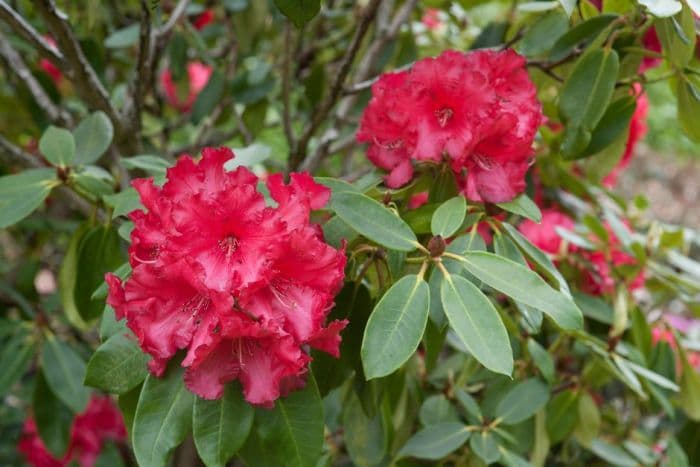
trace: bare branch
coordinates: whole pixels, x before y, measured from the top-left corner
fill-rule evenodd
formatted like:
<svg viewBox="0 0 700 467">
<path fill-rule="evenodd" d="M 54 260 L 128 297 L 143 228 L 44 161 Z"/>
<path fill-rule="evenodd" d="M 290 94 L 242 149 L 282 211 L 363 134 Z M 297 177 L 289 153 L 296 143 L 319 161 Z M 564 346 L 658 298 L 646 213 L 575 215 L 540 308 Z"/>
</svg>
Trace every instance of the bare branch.
<svg viewBox="0 0 700 467">
<path fill-rule="evenodd" d="M 189 4 L 189 0 L 180 0 L 172 12 L 166 23 L 162 27 L 158 29 L 157 34 L 159 37 L 163 37 L 169 35 L 172 30 L 184 15 Z"/>
<path fill-rule="evenodd" d="M 19 54 L 13 47 L 0 30 L 0 55 L 7 64 L 9 71 L 17 76 L 21 82 L 25 84 L 34 98 L 39 107 L 43 110 L 52 122 L 65 126 L 72 126 L 72 119 L 69 113 L 57 106 L 46 93 L 43 88 L 35 78 Z"/>
<path fill-rule="evenodd" d="M 119 114 L 111 104 L 108 93 L 85 56 L 64 13 L 58 10 L 53 0 L 36 0 L 34 4 L 51 30 L 62 52 L 68 65 L 67 74 L 75 83 L 76 91 L 87 104 L 89 108 L 105 112 L 113 123 L 117 134 L 117 143 L 133 142 L 133 136 L 125 133 Z"/>
<path fill-rule="evenodd" d="M 65 68 L 64 58 L 61 52 L 51 47 L 35 29 L 30 24 L 26 22 L 24 18 L 10 7 L 5 0 L 0 0 L 0 19 L 4 20 L 15 32 L 34 46 L 42 56 L 52 61 L 61 69 Z"/>
<path fill-rule="evenodd" d="M 292 149 L 296 144 L 296 140 L 291 123 L 290 93 L 291 83 L 291 62 L 293 50 L 292 49 L 292 33 L 290 24 L 287 20 L 285 24 L 284 43 L 284 54 L 282 76 L 282 94 L 283 116 L 283 123 L 285 135 L 289 146 Z"/>
<path fill-rule="evenodd" d="M 152 49 L 151 16 L 150 8 L 145 0 L 141 0 L 141 13 L 139 39 L 139 46 L 137 64 L 135 72 L 129 86 L 129 92 L 122 111 L 123 119 L 128 124 L 130 124 L 132 133 L 140 134 L 141 120 L 141 114 L 144 100 L 150 77 L 150 72 Z"/>
<path fill-rule="evenodd" d="M 391 21 L 387 24 L 380 25 L 377 32 L 378 36 L 370 45 L 365 52 L 354 76 L 355 80 L 358 84 L 350 87 L 350 89 L 360 85 L 369 87 L 376 78 L 370 79 L 374 67 L 387 43 L 396 38 L 402 25 L 407 22 L 417 3 L 417 0 L 407 0 L 398 10 Z M 351 93 L 341 100 L 336 110 L 333 123 L 323 136 L 320 143 L 312 154 L 304 160 L 301 166 L 301 170 L 312 171 L 316 169 L 323 158 L 327 155 L 332 142 L 338 137 L 339 133 L 334 127 L 346 120 L 357 99 L 357 93 Z"/>
<path fill-rule="evenodd" d="M 382 0 L 371 0 L 365 9 L 356 29 L 350 44 L 342 60 L 333 83 L 329 92 L 312 116 L 311 121 L 305 128 L 298 142 L 290 155 L 289 164 L 289 170 L 296 169 L 302 162 L 306 156 L 308 142 L 322 123 L 326 118 L 337 101 L 341 97 L 343 86 L 352 66 L 363 39 L 375 17 L 379 6 Z"/>
<path fill-rule="evenodd" d="M 40 160 L 32 155 L 26 152 L 6 139 L 0 134 L 0 155 L 4 155 L 3 159 L 7 160 L 9 162 L 18 162 L 23 166 L 35 168 L 44 167 Z"/>
</svg>

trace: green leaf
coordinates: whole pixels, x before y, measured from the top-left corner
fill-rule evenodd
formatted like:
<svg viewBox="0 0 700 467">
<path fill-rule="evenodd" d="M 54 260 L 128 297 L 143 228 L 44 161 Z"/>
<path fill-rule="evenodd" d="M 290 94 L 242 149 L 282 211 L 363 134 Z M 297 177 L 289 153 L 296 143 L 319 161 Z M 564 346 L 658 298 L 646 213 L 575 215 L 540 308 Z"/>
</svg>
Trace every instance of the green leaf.
<svg viewBox="0 0 700 467">
<path fill-rule="evenodd" d="M 143 154 L 145 155 L 138 155 L 122 159 L 122 162 L 127 169 L 139 169 L 144 171 L 151 175 L 165 175 L 167 170 L 171 165 L 169 161 L 156 155 Z"/>
<path fill-rule="evenodd" d="M 104 42 L 105 47 L 113 49 L 124 48 L 134 45 L 138 42 L 139 37 L 140 27 L 138 23 L 136 23 L 118 30 L 109 35 Z"/>
<path fill-rule="evenodd" d="M 569 17 L 571 16 L 576 6 L 577 2 L 576 0 L 559 0 L 559 1 L 566 13 Z"/>
<path fill-rule="evenodd" d="M 497 311 L 489 299 L 473 284 L 461 276 L 452 275 L 442 280 L 441 297 L 444 311 L 448 318 L 451 327 L 464 345 L 474 357 L 487 368 L 495 372 L 510 376 L 513 368 L 513 358 L 509 338 L 504 325 Z"/>
<path fill-rule="evenodd" d="M 517 385 L 507 393 L 497 406 L 495 414 L 497 418 L 501 418 L 504 424 L 512 425 L 523 421 L 531 417 L 541 408 L 546 404 L 549 398 L 549 389 L 546 385 L 536 378 L 530 378 Z"/>
<path fill-rule="evenodd" d="M 106 151 L 109 147 L 113 138 L 113 129 L 112 122 L 101 110 L 93 113 L 81 122 L 75 129 L 73 133 L 75 144 L 75 164 L 88 164 L 97 161 Z"/>
<path fill-rule="evenodd" d="M 531 464 L 526 460 L 516 454 L 512 452 L 507 450 L 500 445 L 499 448 L 501 455 L 500 461 L 507 467 L 531 467 Z"/>
<path fill-rule="evenodd" d="M 110 441 L 104 443 L 100 452 L 99 456 L 95 461 L 94 467 L 124 467 L 124 460 L 119 449 L 114 442 L 108 442 Z"/>
<path fill-rule="evenodd" d="M 664 55 L 674 65 L 679 69 L 685 68 L 693 57 L 695 50 L 695 22 L 692 11 L 686 6 L 680 12 L 673 16 L 659 19 L 654 22 L 654 27 L 659 38 Z"/>
<path fill-rule="evenodd" d="M 574 68 L 562 87 L 560 98 L 560 113 L 567 124 L 562 149 L 565 156 L 570 159 L 576 158 L 590 143 L 592 136 L 592 132 L 603 116 L 612 96 L 619 69 L 619 61 L 617 53 L 613 49 L 595 48 L 590 50 L 577 61 Z"/>
<path fill-rule="evenodd" d="M 324 423 L 322 402 L 314 378 L 309 376 L 305 389 L 291 393 L 287 398 L 277 399 L 274 410 L 259 410 L 256 414 L 256 423 L 258 427 L 258 432 L 267 449 L 274 450 L 275 456 L 282 460 L 283 464 L 289 467 L 314 467 L 320 456 L 324 440 Z"/>
<path fill-rule="evenodd" d="M 572 300 L 549 286 L 541 277 L 527 268 L 512 261 L 487 252 L 467 252 L 464 257 L 464 265 L 467 271 L 491 287 L 526 305 L 536 308 L 549 316 L 563 329 L 580 329 L 583 324 L 582 313 Z"/>
<path fill-rule="evenodd" d="M 56 396 L 49 387 L 43 373 L 38 372 L 34 389 L 32 406 L 34 418 L 39 436 L 53 456 L 60 459 L 64 456 L 68 447 L 73 420 L 74 416 L 69 409 Z"/>
<path fill-rule="evenodd" d="M 112 271 L 122 264 L 124 260 L 120 246 L 120 239 L 117 231 L 112 227 L 98 226 L 89 230 L 82 239 L 79 246 L 77 256 L 77 268 L 74 293 L 75 304 L 82 319 L 88 322 L 98 317 L 104 308 L 104 300 L 92 300 L 93 293 L 104 280 L 105 273 Z"/>
<path fill-rule="evenodd" d="M 565 57 L 573 50 L 578 47 L 582 49 L 605 29 L 609 26 L 612 21 L 619 17 L 619 15 L 613 14 L 601 14 L 601 15 L 593 17 L 575 26 L 559 38 L 553 46 L 549 55 L 549 60 L 553 62 L 559 61 Z"/>
<path fill-rule="evenodd" d="M 83 412 L 87 405 L 90 394 L 89 389 L 81 385 L 85 378 L 86 365 L 79 355 L 68 345 L 51 336 L 43 343 L 42 356 L 43 369 L 48 385 L 58 398 L 76 414 Z"/>
<path fill-rule="evenodd" d="M 449 238 L 459 229 L 463 222 L 466 215 L 466 199 L 462 196 L 456 196 L 442 204 L 435 210 L 431 222 L 431 230 L 434 235 L 439 235 L 445 238 Z"/>
<path fill-rule="evenodd" d="M 48 168 L 26 170 L 18 174 L 0 177 L 0 230 L 8 227 L 18 222 L 33 212 L 48 196 L 52 188 L 60 183 L 56 178 L 55 170 Z"/>
<path fill-rule="evenodd" d="M 588 392 L 583 391 L 580 396 L 578 403 L 578 422 L 574 433 L 577 441 L 586 447 L 590 447 L 592 442 L 597 438 L 600 430 L 601 422 L 601 415 L 597 405 Z"/>
<path fill-rule="evenodd" d="M 215 69 L 206 85 L 198 95 L 192 107 L 191 120 L 194 124 L 198 124 L 202 119 L 211 114 L 215 107 L 220 103 L 224 93 L 225 83 L 225 79 L 223 73 Z"/>
<path fill-rule="evenodd" d="M 552 444 L 555 444 L 564 439 L 569 435 L 576 425 L 578 418 L 578 392 L 567 390 L 557 394 L 548 402 L 547 409 L 546 427 L 548 435 Z"/>
<path fill-rule="evenodd" d="M 134 419 L 132 433 L 132 443 L 135 456 L 139 465 L 143 467 L 162 467 L 166 465 L 172 451 L 183 441 L 190 430 L 192 418 L 193 395 L 183 386 L 183 370 L 178 364 L 171 364 L 162 378 L 157 378 L 152 375 L 148 375 L 140 395 Z"/>
<path fill-rule="evenodd" d="M 85 331 L 88 327 L 79 314 L 75 301 L 74 293 L 77 275 L 78 261 L 78 250 L 80 243 L 86 232 L 90 230 L 90 223 L 84 223 L 79 226 L 72 235 L 67 248 L 58 274 L 59 294 L 63 311 L 70 323 L 77 328 Z"/>
<path fill-rule="evenodd" d="M 39 148 L 44 157 L 54 166 L 66 167 L 72 165 L 75 157 L 75 143 L 74 138 L 70 131 L 53 126 L 49 126 L 42 135 L 39 141 Z"/>
<path fill-rule="evenodd" d="M 580 156 L 584 157 L 598 153 L 614 143 L 617 138 L 628 132 L 630 122 L 636 108 L 636 99 L 632 96 L 624 96 L 610 104 L 602 118 L 593 131 L 590 143 Z M 617 161 L 612 162 L 609 169 L 604 172 L 607 173 L 612 169 Z"/>
<path fill-rule="evenodd" d="M 680 358 L 682 365 L 682 369 L 680 387 L 680 393 L 678 396 L 679 405 L 689 418 L 695 421 L 700 421 L 700 375 L 688 361 L 686 353 L 682 346 L 679 346 Z"/>
<path fill-rule="evenodd" d="M 560 37 L 566 33 L 569 27 L 569 21 L 566 15 L 561 10 L 557 9 L 540 16 L 535 20 L 525 33 L 519 45 L 519 52 L 528 57 L 541 56 L 551 49 L 551 48 Z M 557 4 L 553 2 L 555 7 Z"/>
<path fill-rule="evenodd" d="M 386 455 L 389 435 L 387 425 L 380 409 L 370 416 L 363 410 L 363 406 L 355 391 L 350 391 L 343 406 L 342 417 L 342 424 L 344 431 L 345 446 L 354 465 L 361 466 L 378 466 L 389 463 Z"/>
<path fill-rule="evenodd" d="M 103 311 L 99 330 L 100 338 L 103 342 L 116 334 L 121 332 L 125 333 L 128 332 L 128 328 L 126 327 L 125 320 L 116 320 L 115 312 L 111 306 L 107 305 Z"/>
<path fill-rule="evenodd" d="M 459 422 L 459 417 L 457 412 L 448 399 L 442 394 L 435 394 L 426 398 L 421 407 L 419 413 L 419 421 L 425 426 L 454 422 Z"/>
<path fill-rule="evenodd" d="M 103 196 L 103 199 L 107 205 L 113 208 L 112 217 L 113 218 L 127 214 L 135 210 L 143 209 L 139 196 L 134 187 L 130 187 L 125 190 L 115 194 Z"/>
<path fill-rule="evenodd" d="M 320 0 L 274 0 L 274 2 L 281 12 L 299 28 L 303 26 L 319 13 L 320 9 Z"/>
<path fill-rule="evenodd" d="M 252 427 L 254 410 L 243 398 L 240 388 L 233 384 L 226 384 L 223 397 L 217 400 L 206 400 L 199 398 L 195 398 L 193 412 L 193 434 L 196 447 L 200 457 L 207 467 L 223 467 L 233 457 L 243 444 L 248 436 Z"/>
<path fill-rule="evenodd" d="M 433 460 L 438 460 L 448 455 L 457 449 L 465 443 L 471 434 L 462 423 L 448 422 L 431 425 L 413 435 L 399 451 L 398 457 L 415 457 L 420 459 Z"/>
<path fill-rule="evenodd" d="M 542 216 L 540 209 L 526 194 L 522 193 L 514 199 L 508 202 L 497 203 L 498 206 L 507 211 L 527 218 L 537 223 L 541 222 Z"/>
<path fill-rule="evenodd" d="M 682 128 L 686 135 L 695 142 L 700 142 L 700 120 L 697 115 L 700 115 L 700 101 L 698 87 L 689 81 L 680 78 L 677 85 L 678 105 L 678 118 Z"/>
<path fill-rule="evenodd" d="M 84 384 L 115 394 L 123 394 L 142 383 L 147 375 L 147 363 L 149 358 L 141 349 L 133 336 L 122 333 L 117 333 L 112 336 L 97 349 L 87 364 L 87 370 Z"/>
<path fill-rule="evenodd" d="M 21 330 L 7 340 L 2 341 L 2 347 L 0 347 L 0 369 L 0 399 L 3 398 L 12 387 L 22 376 L 26 372 L 34 354 L 34 346 L 27 333 Z"/>
<path fill-rule="evenodd" d="M 534 363 L 544 379 L 551 384 L 555 379 L 555 367 L 553 358 L 546 349 L 533 339 L 529 338 L 527 342 L 527 348 Z"/>
<path fill-rule="evenodd" d="M 470 437 L 470 447 L 475 454 L 487 464 L 495 463 L 500 457 L 499 446 L 493 435 L 489 432 L 479 432 Z"/>
<path fill-rule="evenodd" d="M 269 158 L 272 153 L 272 148 L 265 144 L 257 142 L 245 147 L 234 149 L 235 158 L 229 161 L 224 164 L 225 169 L 230 171 L 240 166 L 251 167 L 260 164 Z"/>
<path fill-rule="evenodd" d="M 635 467 L 639 465 L 637 461 L 626 452 L 626 451 L 619 447 L 608 443 L 600 439 L 596 439 L 591 442 L 590 449 L 592 452 L 602 459 L 617 467 Z"/>
<path fill-rule="evenodd" d="M 400 218 L 391 211 L 376 201 L 362 194 L 347 191 L 338 193 L 333 195 L 332 207 L 338 216 L 360 234 L 388 248 L 403 251 L 414 251 L 418 245 L 415 235 L 408 225 Z"/>
<path fill-rule="evenodd" d="M 390 374 L 408 360 L 417 348 L 423 335 L 429 311 L 429 288 L 426 282 L 418 275 L 407 275 L 402 278 L 391 287 L 378 302 L 369 318 L 364 334 L 361 351 L 362 361 L 366 379 L 372 379 Z"/>
</svg>

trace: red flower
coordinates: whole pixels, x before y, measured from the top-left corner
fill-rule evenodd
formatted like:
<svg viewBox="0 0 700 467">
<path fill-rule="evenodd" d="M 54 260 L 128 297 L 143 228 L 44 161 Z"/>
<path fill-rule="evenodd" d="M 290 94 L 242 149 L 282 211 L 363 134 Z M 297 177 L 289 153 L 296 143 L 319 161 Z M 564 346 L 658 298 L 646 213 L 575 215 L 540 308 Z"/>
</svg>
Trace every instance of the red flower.
<svg viewBox="0 0 700 467">
<path fill-rule="evenodd" d="M 530 220 L 526 220 L 521 223 L 519 227 L 519 231 L 538 248 L 551 255 L 560 255 L 562 246 L 562 239 L 557 232 L 557 227 L 567 230 L 573 230 L 574 226 L 574 221 L 568 216 L 553 208 L 542 210 L 542 219 L 540 223 L 536 223 Z"/>
<path fill-rule="evenodd" d="M 413 195 L 409 198 L 408 203 L 408 209 L 412 210 L 420 207 L 427 204 L 429 197 L 429 193 L 426 191 L 420 192 Z"/>
<path fill-rule="evenodd" d="M 187 66 L 187 77 L 188 81 L 187 94 L 185 98 L 180 95 L 176 84 L 173 80 L 171 71 L 167 68 L 163 70 L 160 76 L 161 85 L 165 94 L 166 99 L 170 105 L 183 112 L 188 112 L 191 108 L 199 94 L 208 82 L 213 70 L 211 66 L 198 62 L 190 62 Z"/>
<path fill-rule="evenodd" d="M 674 350 L 677 346 L 674 335 L 672 331 L 661 326 L 655 326 L 652 330 L 652 343 L 655 345 L 661 342 L 666 342 Z"/>
<path fill-rule="evenodd" d="M 634 153 L 637 144 L 645 135 L 647 131 L 647 116 L 649 108 L 648 98 L 639 84 L 635 83 L 634 90 L 635 94 L 638 95 L 636 102 L 636 107 L 630 122 L 628 137 L 623 155 L 615 167 L 603 180 L 603 185 L 611 189 L 616 183 L 619 175 L 630 163 Z"/>
<path fill-rule="evenodd" d="M 199 31 L 203 29 L 214 21 L 214 11 L 211 9 L 206 9 L 196 17 L 192 24 L 195 29 Z"/>
<path fill-rule="evenodd" d="M 389 171 L 386 182 L 392 188 L 404 185 L 413 177 L 412 161 L 449 162 L 466 196 L 475 201 L 502 202 L 512 199 L 525 189 L 524 177 L 533 157 L 532 142 L 542 118 L 541 107 L 536 98 L 536 89 L 525 71 L 525 59 L 511 50 L 499 52 L 483 50 L 466 54 L 449 50 L 434 58 L 427 58 L 416 62 L 410 71 L 386 74 L 372 87 L 373 96 L 364 113 L 358 133 L 358 141 L 369 143 L 368 158 L 377 166 Z"/>
<path fill-rule="evenodd" d="M 125 318 L 144 351 L 154 357 L 148 366 L 154 374 L 161 375 L 170 359 L 180 348 L 188 351 L 181 365 L 186 368 L 185 383 L 192 392 L 206 399 L 220 398 L 225 383 L 239 378 L 248 402 L 269 407 L 279 396 L 303 385 L 310 357 L 304 349 L 309 346 L 337 356 L 341 331 L 347 322 L 337 321 L 324 325 L 334 297 L 344 281 L 345 254 L 324 243 L 320 229 L 310 222 L 310 212 L 325 205 L 331 193 L 306 174 L 292 174 L 290 184 L 284 184 L 281 175 L 269 175 L 266 186 L 277 207 L 268 206 L 262 194 L 257 191 L 258 178 L 244 167 L 226 173 L 222 165 L 234 155 L 229 149 L 206 148 L 199 163 L 184 155 L 167 174 L 168 181 L 160 189 L 150 180 L 137 180 L 134 184 L 147 211 L 133 211 L 130 216 L 135 225 L 129 250 L 132 275 L 124 284 L 113 274 L 106 277 L 110 290 L 108 301 L 115 309 L 117 319 Z"/>
<path fill-rule="evenodd" d="M 426 8 L 426 9 L 420 21 L 430 30 L 434 30 L 438 28 L 442 25 L 439 16 L 440 11 L 435 8 Z"/>
<path fill-rule="evenodd" d="M 46 448 L 38 433 L 35 421 L 30 417 L 25 422 L 22 436 L 18 444 L 18 450 L 25 456 L 27 463 L 34 467 L 62 467 L 77 463 L 81 467 L 92 467 L 98 458 L 105 440 L 122 441 L 126 439 L 126 430 L 121 415 L 109 397 L 92 397 L 85 411 L 76 417 L 73 423 L 69 444 L 66 454 L 60 459 L 55 458 Z"/>
<path fill-rule="evenodd" d="M 652 52 L 661 53 L 661 44 L 656 31 L 654 27 L 649 27 L 642 38 L 642 44 L 644 48 Z M 644 56 L 639 67 L 639 73 L 643 73 L 652 68 L 654 68 L 661 63 L 662 59 L 657 57 Z"/>
<path fill-rule="evenodd" d="M 45 58 L 41 58 L 39 62 L 39 66 L 44 72 L 48 74 L 56 86 L 60 85 L 63 75 L 59 68 L 51 61 Z M 51 49 L 56 50 L 56 41 L 51 37 L 46 35 L 42 37 L 46 43 Z"/>
<path fill-rule="evenodd" d="M 607 247 L 607 251 L 596 251 L 582 250 L 582 256 L 591 266 L 583 271 L 583 281 L 582 288 L 587 292 L 594 295 L 601 295 L 613 293 L 617 284 L 619 284 L 619 279 L 615 277 L 614 270 L 617 268 L 626 266 L 637 267 L 637 260 L 631 255 L 625 252 L 621 249 L 619 240 L 607 223 L 605 227 L 608 232 L 609 242 Z M 637 290 L 644 286 L 646 278 L 642 269 L 627 285 L 629 290 Z"/>
</svg>

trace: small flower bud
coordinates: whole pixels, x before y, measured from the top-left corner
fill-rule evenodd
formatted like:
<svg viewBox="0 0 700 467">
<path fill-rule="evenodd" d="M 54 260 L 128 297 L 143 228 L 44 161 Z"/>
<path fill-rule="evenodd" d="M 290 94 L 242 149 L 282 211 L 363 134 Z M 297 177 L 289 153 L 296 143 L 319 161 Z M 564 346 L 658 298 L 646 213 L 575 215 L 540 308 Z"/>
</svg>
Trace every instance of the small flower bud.
<svg viewBox="0 0 700 467">
<path fill-rule="evenodd" d="M 429 251 L 432 258 L 440 257 L 444 253 L 446 246 L 444 239 L 440 235 L 436 235 L 429 241 L 427 247 Z"/>
</svg>

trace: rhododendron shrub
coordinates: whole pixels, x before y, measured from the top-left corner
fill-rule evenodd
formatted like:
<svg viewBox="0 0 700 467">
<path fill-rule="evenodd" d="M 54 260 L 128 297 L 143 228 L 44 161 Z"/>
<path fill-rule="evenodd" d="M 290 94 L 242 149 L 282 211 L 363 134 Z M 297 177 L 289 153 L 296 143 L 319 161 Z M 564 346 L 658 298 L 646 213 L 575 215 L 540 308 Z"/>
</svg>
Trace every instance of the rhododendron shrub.
<svg viewBox="0 0 700 467">
<path fill-rule="evenodd" d="M 389 466 L 700 465 L 697 437 L 700 420 L 700 231 L 654 219 L 654 193 L 627 192 L 640 164 L 667 163 L 643 156 L 648 122 L 659 121 L 658 89 L 670 86 L 662 111 L 667 125 L 700 142 L 700 91 L 695 2 L 583 0 L 574 2 L 258 1 L 106 2 L 105 8 L 74 2 L 0 0 L 0 109 L 0 160 L 0 465 L 69 466 Z"/>
</svg>

